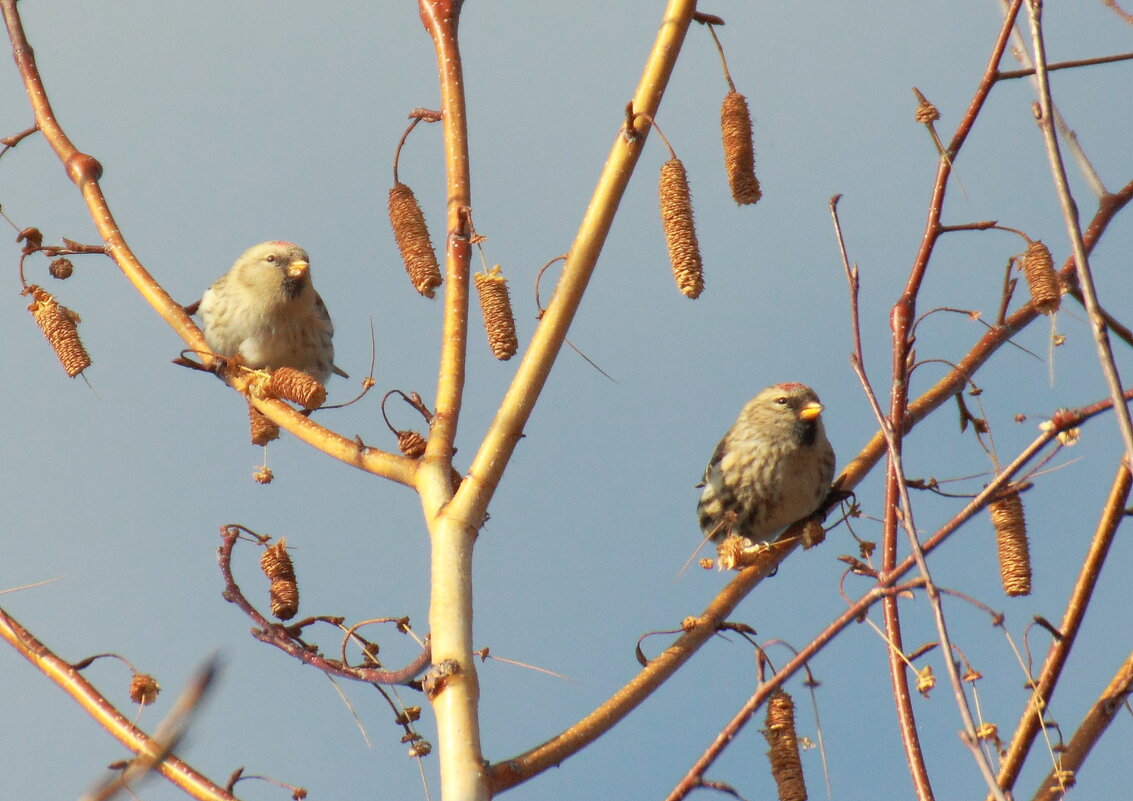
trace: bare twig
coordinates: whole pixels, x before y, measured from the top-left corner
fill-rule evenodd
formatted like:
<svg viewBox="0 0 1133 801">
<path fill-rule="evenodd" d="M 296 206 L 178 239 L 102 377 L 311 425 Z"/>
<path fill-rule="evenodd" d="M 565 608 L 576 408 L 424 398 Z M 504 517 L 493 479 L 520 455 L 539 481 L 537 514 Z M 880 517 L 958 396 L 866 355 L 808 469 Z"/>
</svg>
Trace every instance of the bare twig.
<svg viewBox="0 0 1133 801">
<path fill-rule="evenodd" d="M 1013 788 L 1034 740 L 1042 726 L 1043 712 L 1048 706 L 1081 626 L 1096 584 L 1122 518 L 1133 481 L 1128 465 L 1120 464 L 1102 513 L 1058 628 L 1061 636 L 1053 640 L 1035 683 L 1035 687 L 1003 757 L 998 776 L 998 785 L 1007 792 Z"/>
<path fill-rule="evenodd" d="M 1114 676 L 1088 712 L 1060 756 L 1057 767 L 1049 773 L 1034 796 L 1034 801 L 1055 801 L 1064 797 L 1066 789 L 1073 784 L 1074 775 L 1079 772 L 1094 744 L 1099 740 L 1133 691 L 1133 651 L 1119 667 Z"/>
<path fill-rule="evenodd" d="M 242 532 L 247 531 L 241 526 L 229 525 L 221 527 L 222 544 L 218 550 L 218 560 L 225 585 L 222 597 L 242 610 L 258 626 L 250 631 L 256 639 L 274 646 L 305 663 L 334 676 L 376 684 L 405 684 L 420 674 L 430 663 L 430 650 L 427 642 L 421 653 L 406 667 L 396 671 L 388 671 L 365 667 L 356 667 L 324 657 L 319 651 L 310 649 L 293 631 L 302 629 L 304 622 L 285 626 L 267 620 L 246 598 L 236 583 L 231 570 L 231 561 L 233 549 Z"/>
<path fill-rule="evenodd" d="M 1094 335 L 1099 361 L 1111 397 L 1115 403 L 1116 420 L 1123 442 L 1127 464 L 1133 465 L 1133 420 L 1127 407 L 1120 403 L 1123 388 L 1109 339 L 1105 321 L 1101 314 L 1080 224 L 1077 206 L 1072 195 L 1052 122 L 1053 106 L 1046 66 L 1046 60 L 1041 21 L 1041 0 L 1028 0 L 1039 99 L 1038 106 L 1038 121 L 1045 143 L 1052 176 L 1070 241 L 1080 289 Z"/>
<path fill-rule="evenodd" d="M 163 750 L 162 745 L 126 719 L 112 703 L 65 661 L 61 659 L 0 608 L 0 636 L 39 670 L 68 694 L 109 733 L 136 754 L 154 756 Z M 154 769 L 191 797 L 203 801 L 236 801 L 235 797 L 172 754 L 165 754 Z"/>
</svg>

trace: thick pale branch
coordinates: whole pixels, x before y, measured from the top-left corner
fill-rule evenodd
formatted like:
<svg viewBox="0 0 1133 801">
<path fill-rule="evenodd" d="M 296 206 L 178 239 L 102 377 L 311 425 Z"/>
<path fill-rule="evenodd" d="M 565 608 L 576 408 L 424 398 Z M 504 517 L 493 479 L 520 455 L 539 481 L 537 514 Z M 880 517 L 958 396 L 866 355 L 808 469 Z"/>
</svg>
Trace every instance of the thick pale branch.
<svg viewBox="0 0 1133 801">
<path fill-rule="evenodd" d="M 490 796 L 481 748 L 478 712 L 479 686 L 473 650 L 472 554 L 475 538 L 484 514 L 467 515 L 452 507 L 452 455 L 465 383 L 471 242 L 471 194 L 464 78 L 458 36 L 462 0 L 418 0 L 420 18 L 433 41 L 440 84 L 447 186 L 447 208 L 445 312 L 435 414 L 417 483 L 431 540 L 431 590 L 429 614 L 434 670 L 426 679 L 426 689 L 436 717 L 438 754 L 443 798 L 465 801 L 485 801 Z"/>
<path fill-rule="evenodd" d="M 0 636 L 39 670 L 69 695 L 105 729 L 127 748 L 136 754 L 153 757 L 160 756 L 161 746 L 143 731 L 129 722 L 104 696 L 67 662 L 61 659 L 0 608 Z M 203 801 L 235 801 L 235 797 L 173 755 L 165 755 L 153 769 L 193 798 Z"/>
</svg>

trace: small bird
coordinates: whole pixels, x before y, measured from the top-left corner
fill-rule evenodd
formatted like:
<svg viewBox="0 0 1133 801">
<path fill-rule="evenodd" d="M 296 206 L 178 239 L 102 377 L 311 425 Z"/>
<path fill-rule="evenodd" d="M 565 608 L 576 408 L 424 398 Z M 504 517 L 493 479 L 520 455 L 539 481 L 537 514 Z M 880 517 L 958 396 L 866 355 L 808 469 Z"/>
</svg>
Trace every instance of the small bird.
<svg viewBox="0 0 1133 801">
<path fill-rule="evenodd" d="M 764 389 L 745 405 L 735 422 L 717 446 L 698 487 L 704 487 L 696 510 L 705 538 L 718 542 L 732 533 L 756 543 L 772 541 L 787 526 L 814 512 L 826 497 L 834 474 L 835 455 L 826 435 L 820 415 L 824 408 L 814 390 L 800 383 L 780 383 Z"/>
<path fill-rule="evenodd" d="M 208 347 L 219 356 L 230 357 L 239 356 L 245 366 L 268 370 L 290 367 L 303 371 L 324 385 L 332 372 L 347 376 L 334 365 L 333 325 L 323 301 L 313 286 L 309 271 L 309 257 L 305 250 L 290 242 L 270 241 L 255 245 L 238 258 L 232 268 L 209 288 L 201 298 L 198 309 Z"/>
</svg>

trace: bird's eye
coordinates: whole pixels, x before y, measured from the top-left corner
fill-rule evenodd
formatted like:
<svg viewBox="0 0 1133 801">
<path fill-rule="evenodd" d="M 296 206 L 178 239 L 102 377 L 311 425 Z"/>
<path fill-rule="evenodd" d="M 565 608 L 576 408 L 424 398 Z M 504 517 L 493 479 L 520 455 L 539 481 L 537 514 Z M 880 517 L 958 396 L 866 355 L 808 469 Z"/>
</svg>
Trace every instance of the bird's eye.
<svg viewBox="0 0 1133 801">
<path fill-rule="evenodd" d="M 274 263 L 277 259 L 276 255 L 274 254 L 270 254 L 266 257 L 266 261 L 270 263 Z"/>
<path fill-rule="evenodd" d="M 776 398 L 775 403 L 781 405 L 786 405 L 788 402 L 788 398 L 785 396 L 780 396 Z"/>
</svg>

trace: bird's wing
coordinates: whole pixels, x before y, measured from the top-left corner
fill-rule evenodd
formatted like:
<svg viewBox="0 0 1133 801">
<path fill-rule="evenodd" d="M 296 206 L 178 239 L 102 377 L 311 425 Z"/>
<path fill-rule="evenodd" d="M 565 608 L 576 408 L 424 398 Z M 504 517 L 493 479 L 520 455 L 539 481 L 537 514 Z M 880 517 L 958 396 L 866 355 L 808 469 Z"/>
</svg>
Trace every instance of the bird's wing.
<svg viewBox="0 0 1133 801">
<path fill-rule="evenodd" d="M 316 314 L 323 324 L 324 330 L 327 336 L 332 336 L 334 332 L 334 327 L 325 304 L 317 292 L 315 294 L 315 308 Z M 348 374 L 336 365 L 332 365 L 332 372 L 337 375 L 344 378 L 349 378 Z"/>
<path fill-rule="evenodd" d="M 719 471 L 718 466 L 723 457 L 725 440 L 721 439 L 717 445 L 709 462 L 706 466 L 701 481 L 695 487 L 702 488 L 711 483 L 715 486 L 719 484 Z"/>
</svg>

